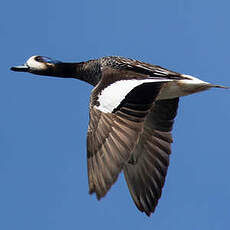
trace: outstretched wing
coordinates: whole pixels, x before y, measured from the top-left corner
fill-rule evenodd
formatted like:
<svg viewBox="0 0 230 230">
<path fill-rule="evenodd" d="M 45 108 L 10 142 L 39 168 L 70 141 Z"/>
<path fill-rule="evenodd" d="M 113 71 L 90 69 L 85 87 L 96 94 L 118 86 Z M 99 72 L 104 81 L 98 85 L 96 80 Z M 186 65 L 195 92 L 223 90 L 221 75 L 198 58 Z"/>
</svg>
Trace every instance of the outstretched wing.
<svg viewBox="0 0 230 230">
<path fill-rule="evenodd" d="M 144 126 L 144 130 L 135 149 L 129 162 L 124 165 L 124 174 L 131 195 L 138 209 L 148 215 L 150 215 L 155 209 L 159 200 L 165 180 L 169 163 L 169 156 L 171 152 L 171 144 L 173 140 L 171 133 L 175 116 L 176 116 L 178 106 L 179 98 L 156 101 L 153 107 L 147 117 Z"/>
<path fill-rule="evenodd" d="M 125 162 L 127 162 L 130 157 L 130 155 L 138 141 L 143 128 L 143 119 L 135 118 L 133 117 L 134 121 L 125 118 L 126 114 L 122 114 L 123 112 L 119 115 L 116 114 L 104 113 L 94 108 L 92 108 L 90 112 L 90 120 L 87 139 L 87 147 L 88 169 L 89 190 L 90 194 L 95 192 L 98 199 L 104 196 L 116 180 Z"/>
<path fill-rule="evenodd" d="M 152 79 L 151 81 L 147 80 L 145 76 L 138 75 L 135 73 L 124 71 L 108 70 L 108 72 L 104 71 L 105 75 L 93 91 L 91 96 L 90 109 L 90 119 L 88 131 L 87 142 L 88 173 L 89 187 L 89 192 L 94 193 L 95 192 L 98 199 L 104 196 L 116 180 L 125 163 L 128 162 L 133 151 L 138 142 L 144 127 L 144 121 L 150 110 L 154 101 L 158 94 L 162 84 L 162 81 Z M 125 80 L 118 80 L 122 73 L 123 75 L 121 79 L 127 79 Z"/>
</svg>

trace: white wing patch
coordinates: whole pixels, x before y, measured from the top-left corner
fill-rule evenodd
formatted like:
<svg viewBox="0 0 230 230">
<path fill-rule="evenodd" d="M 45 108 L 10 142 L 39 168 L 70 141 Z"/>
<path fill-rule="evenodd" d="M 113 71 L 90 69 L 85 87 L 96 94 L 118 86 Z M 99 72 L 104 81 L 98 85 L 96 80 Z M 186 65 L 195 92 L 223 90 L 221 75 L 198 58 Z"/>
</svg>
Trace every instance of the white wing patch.
<svg viewBox="0 0 230 230">
<path fill-rule="evenodd" d="M 110 85 L 103 90 L 101 92 L 98 96 L 98 102 L 100 103 L 99 106 L 95 106 L 96 108 L 102 112 L 107 113 L 111 113 L 114 109 L 118 107 L 127 94 L 136 87 L 144 83 L 163 82 L 168 82 L 173 80 L 167 79 L 147 79 L 141 80 L 133 79 L 131 80 L 123 80 L 117 81 L 114 83 Z"/>
</svg>

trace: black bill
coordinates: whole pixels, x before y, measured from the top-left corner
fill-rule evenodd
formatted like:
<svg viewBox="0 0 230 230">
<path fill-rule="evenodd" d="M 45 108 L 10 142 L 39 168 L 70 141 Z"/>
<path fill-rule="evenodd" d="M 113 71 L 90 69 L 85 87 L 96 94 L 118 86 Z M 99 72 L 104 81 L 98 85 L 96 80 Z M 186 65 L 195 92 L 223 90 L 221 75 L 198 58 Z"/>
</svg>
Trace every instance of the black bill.
<svg viewBox="0 0 230 230">
<path fill-rule="evenodd" d="M 24 65 L 20 66 L 14 66 L 10 68 L 10 70 L 20 72 L 28 72 L 29 68 L 28 66 Z"/>
</svg>

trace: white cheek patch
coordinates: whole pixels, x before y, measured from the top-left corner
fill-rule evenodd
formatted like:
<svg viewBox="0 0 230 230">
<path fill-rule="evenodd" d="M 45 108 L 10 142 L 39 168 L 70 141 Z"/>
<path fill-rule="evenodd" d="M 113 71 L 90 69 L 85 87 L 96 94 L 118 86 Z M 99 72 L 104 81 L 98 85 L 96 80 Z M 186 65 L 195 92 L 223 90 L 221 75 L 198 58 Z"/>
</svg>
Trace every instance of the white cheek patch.
<svg viewBox="0 0 230 230">
<path fill-rule="evenodd" d="M 172 80 L 166 79 L 149 79 L 139 80 L 133 79 L 131 80 L 121 80 L 111 84 L 103 90 L 101 92 L 98 96 L 98 101 L 100 104 L 99 106 L 95 106 L 96 108 L 102 112 L 107 113 L 111 113 L 114 109 L 118 107 L 128 93 L 136 87 L 144 83 L 163 82 L 167 82 Z"/>
<path fill-rule="evenodd" d="M 29 58 L 26 63 L 32 70 L 42 70 L 46 69 L 46 65 L 43 63 L 36 61 L 35 58 L 37 56 L 33 56 Z"/>
</svg>

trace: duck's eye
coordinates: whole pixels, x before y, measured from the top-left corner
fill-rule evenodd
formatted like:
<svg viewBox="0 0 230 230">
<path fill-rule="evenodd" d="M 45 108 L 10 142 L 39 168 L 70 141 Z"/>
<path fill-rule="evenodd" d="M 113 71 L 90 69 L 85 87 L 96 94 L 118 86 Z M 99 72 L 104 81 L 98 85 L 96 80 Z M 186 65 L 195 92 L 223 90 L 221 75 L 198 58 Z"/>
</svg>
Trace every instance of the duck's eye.
<svg viewBox="0 0 230 230">
<path fill-rule="evenodd" d="M 36 56 L 34 59 L 39 62 L 44 62 L 43 58 L 40 56 Z"/>
<path fill-rule="evenodd" d="M 46 63 L 55 63 L 53 64 L 59 63 L 59 61 L 51 59 L 47 57 L 41 56 L 36 56 L 35 59 L 36 61 Z"/>
</svg>

